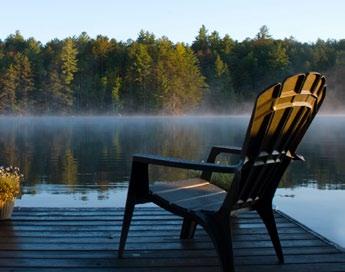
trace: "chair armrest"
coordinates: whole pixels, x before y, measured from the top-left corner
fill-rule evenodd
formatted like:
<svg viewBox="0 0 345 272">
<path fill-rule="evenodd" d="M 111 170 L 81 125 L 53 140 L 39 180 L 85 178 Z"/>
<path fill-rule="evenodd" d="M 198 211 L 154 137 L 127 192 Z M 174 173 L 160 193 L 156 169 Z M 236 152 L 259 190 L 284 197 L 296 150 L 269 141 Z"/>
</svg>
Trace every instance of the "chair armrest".
<svg viewBox="0 0 345 272">
<path fill-rule="evenodd" d="M 128 203 L 144 203 L 148 201 L 149 189 L 149 176 L 148 169 L 149 165 L 156 165 L 168 167 L 178 168 L 203 171 L 203 173 L 221 172 L 222 173 L 235 173 L 240 170 L 241 164 L 235 165 L 222 165 L 211 163 L 200 163 L 192 161 L 185 160 L 145 154 L 133 154 L 132 167 L 127 199 Z"/>
<path fill-rule="evenodd" d="M 211 163 L 200 163 L 192 161 L 185 160 L 173 158 L 164 157 L 155 155 L 139 154 L 135 154 L 133 157 L 133 162 L 137 162 L 150 165 L 157 165 L 169 167 L 186 169 L 195 170 L 215 172 L 228 173 L 234 173 L 240 170 L 240 165 L 222 165 Z"/>
<path fill-rule="evenodd" d="M 207 159 L 207 163 L 215 163 L 216 157 L 221 153 L 233 154 L 237 155 L 241 155 L 242 151 L 242 148 L 240 147 L 228 146 L 213 146 L 211 149 L 211 150 Z M 207 170 L 202 172 L 201 178 L 210 181 L 211 177 L 213 171 L 211 171 Z"/>
<path fill-rule="evenodd" d="M 233 154 L 237 155 L 241 155 L 242 151 L 242 148 L 238 147 L 228 146 L 214 146 L 212 147 L 207 160 L 208 163 L 214 163 L 216 159 L 216 158 L 220 153 Z"/>
<path fill-rule="evenodd" d="M 213 146 L 211 150 L 211 154 L 213 152 L 217 153 L 217 155 L 221 153 L 225 153 L 234 154 L 240 155 L 242 153 L 242 149 L 241 147 L 229 146 Z"/>
</svg>

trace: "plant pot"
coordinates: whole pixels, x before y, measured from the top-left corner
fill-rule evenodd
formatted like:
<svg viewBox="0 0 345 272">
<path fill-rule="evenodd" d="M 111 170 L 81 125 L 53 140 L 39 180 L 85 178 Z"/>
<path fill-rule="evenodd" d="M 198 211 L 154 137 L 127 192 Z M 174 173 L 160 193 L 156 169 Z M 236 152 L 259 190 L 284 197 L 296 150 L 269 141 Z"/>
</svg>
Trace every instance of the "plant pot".
<svg viewBox="0 0 345 272">
<path fill-rule="evenodd" d="M 7 201 L 0 203 L 0 220 L 4 220 L 9 219 L 11 218 L 15 203 L 15 199 L 12 200 L 8 201 Z"/>
</svg>

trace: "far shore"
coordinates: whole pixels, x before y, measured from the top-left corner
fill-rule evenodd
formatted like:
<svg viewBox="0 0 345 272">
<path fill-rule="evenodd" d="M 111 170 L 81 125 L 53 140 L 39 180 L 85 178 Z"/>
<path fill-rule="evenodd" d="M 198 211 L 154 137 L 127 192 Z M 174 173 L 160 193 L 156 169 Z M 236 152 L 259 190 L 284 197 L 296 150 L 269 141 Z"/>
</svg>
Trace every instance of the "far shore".
<svg viewBox="0 0 345 272">
<path fill-rule="evenodd" d="M 53 118 L 64 119 L 84 119 L 101 118 L 105 118 L 105 119 L 109 118 L 124 119 L 128 118 L 130 119 L 151 118 L 149 119 L 156 118 L 174 118 L 178 119 L 191 118 L 230 118 L 228 117 L 235 118 L 249 118 L 251 113 L 235 114 L 210 114 L 204 113 L 206 114 L 192 114 L 170 115 L 153 115 L 137 114 L 129 115 L 115 114 L 111 115 L 101 114 L 70 115 L 10 115 L 0 115 L 0 119 L 9 119 L 13 118 L 20 119 L 20 118 L 27 119 Z M 345 112 L 343 113 L 320 113 L 317 118 L 324 117 L 341 117 L 341 118 L 345 117 Z"/>
</svg>

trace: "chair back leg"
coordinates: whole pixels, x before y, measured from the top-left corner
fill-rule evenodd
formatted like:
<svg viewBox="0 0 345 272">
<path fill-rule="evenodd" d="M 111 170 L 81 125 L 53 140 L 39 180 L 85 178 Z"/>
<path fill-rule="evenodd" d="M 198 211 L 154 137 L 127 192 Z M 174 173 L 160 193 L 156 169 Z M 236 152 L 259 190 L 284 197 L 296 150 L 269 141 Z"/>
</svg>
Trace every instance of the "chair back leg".
<svg viewBox="0 0 345 272">
<path fill-rule="evenodd" d="M 225 215 L 220 216 L 216 214 L 211 214 L 203 217 L 204 219 L 204 228 L 211 238 L 219 257 L 222 269 L 223 272 L 235 272 L 234 263 L 233 250 L 232 243 L 231 224 L 231 220 L 230 216 L 223 216 Z"/>
<path fill-rule="evenodd" d="M 257 211 L 264 223 L 270 236 L 272 242 L 274 247 L 275 251 L 280 263 L 284 263 L 284 258 L 280 241 L 277 229 L 273 211 L 271 202 L 270 204 L 259 206 L 257 209 Z"/>
<path fill-rule="evenodd" d="M 180 235 L 180 239 L 192 239 L 194 236 L 197 224 L 196 222 L 188 218 L 184 218 L 183 221 L 183 222 Z"/>
</svg>

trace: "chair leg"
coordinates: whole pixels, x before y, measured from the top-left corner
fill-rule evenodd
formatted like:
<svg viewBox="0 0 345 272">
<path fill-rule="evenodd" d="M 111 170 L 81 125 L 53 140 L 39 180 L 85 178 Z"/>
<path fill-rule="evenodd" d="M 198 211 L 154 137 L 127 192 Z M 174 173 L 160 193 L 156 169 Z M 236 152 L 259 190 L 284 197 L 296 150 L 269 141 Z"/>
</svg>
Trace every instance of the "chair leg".
<svg viewBox="0 0 345 272">
<path fill-rule="evenodd" d="M 212 215 L 205 217 L 205 225 L 204 227 L 207 233 L 209 234 L 216 249 L 220 260 L 223 272 L 234 272 L 235 270 L 234 265 L 234 261 L 232 243 L 231 227 L 230 216 L 219 217 L 215 215 Z"/>
<path fill-rule="evenodd" d="M 118 251 L 118 257 L 122 259 L 123 255 L 127 238 L 130 225 L 134 209 L 135 205 L 134 201 L 132 201 L 129 199 L 127 199 L 124 216 L 122 227 L 121 235 L 120 240 Z"/>
<path fill-rule="evenodd" d="M 180 235 L 180 239 L 192 239 L 194 236 L 197 224 L 195 221 L 185 218 L 184 217 L 183 222 Z"/>
<path fill-rule="evenodd" d="M 274 247 L 275 251 L 280 263 L 284 263 L 284 258 L 280 241 L 273 212 L 272 205 L 270 204 L 271 205 L 264 206 L 257 208 L 257 211 L 264 223 L 270 236 L 272 242 Z"/>
</svg>

